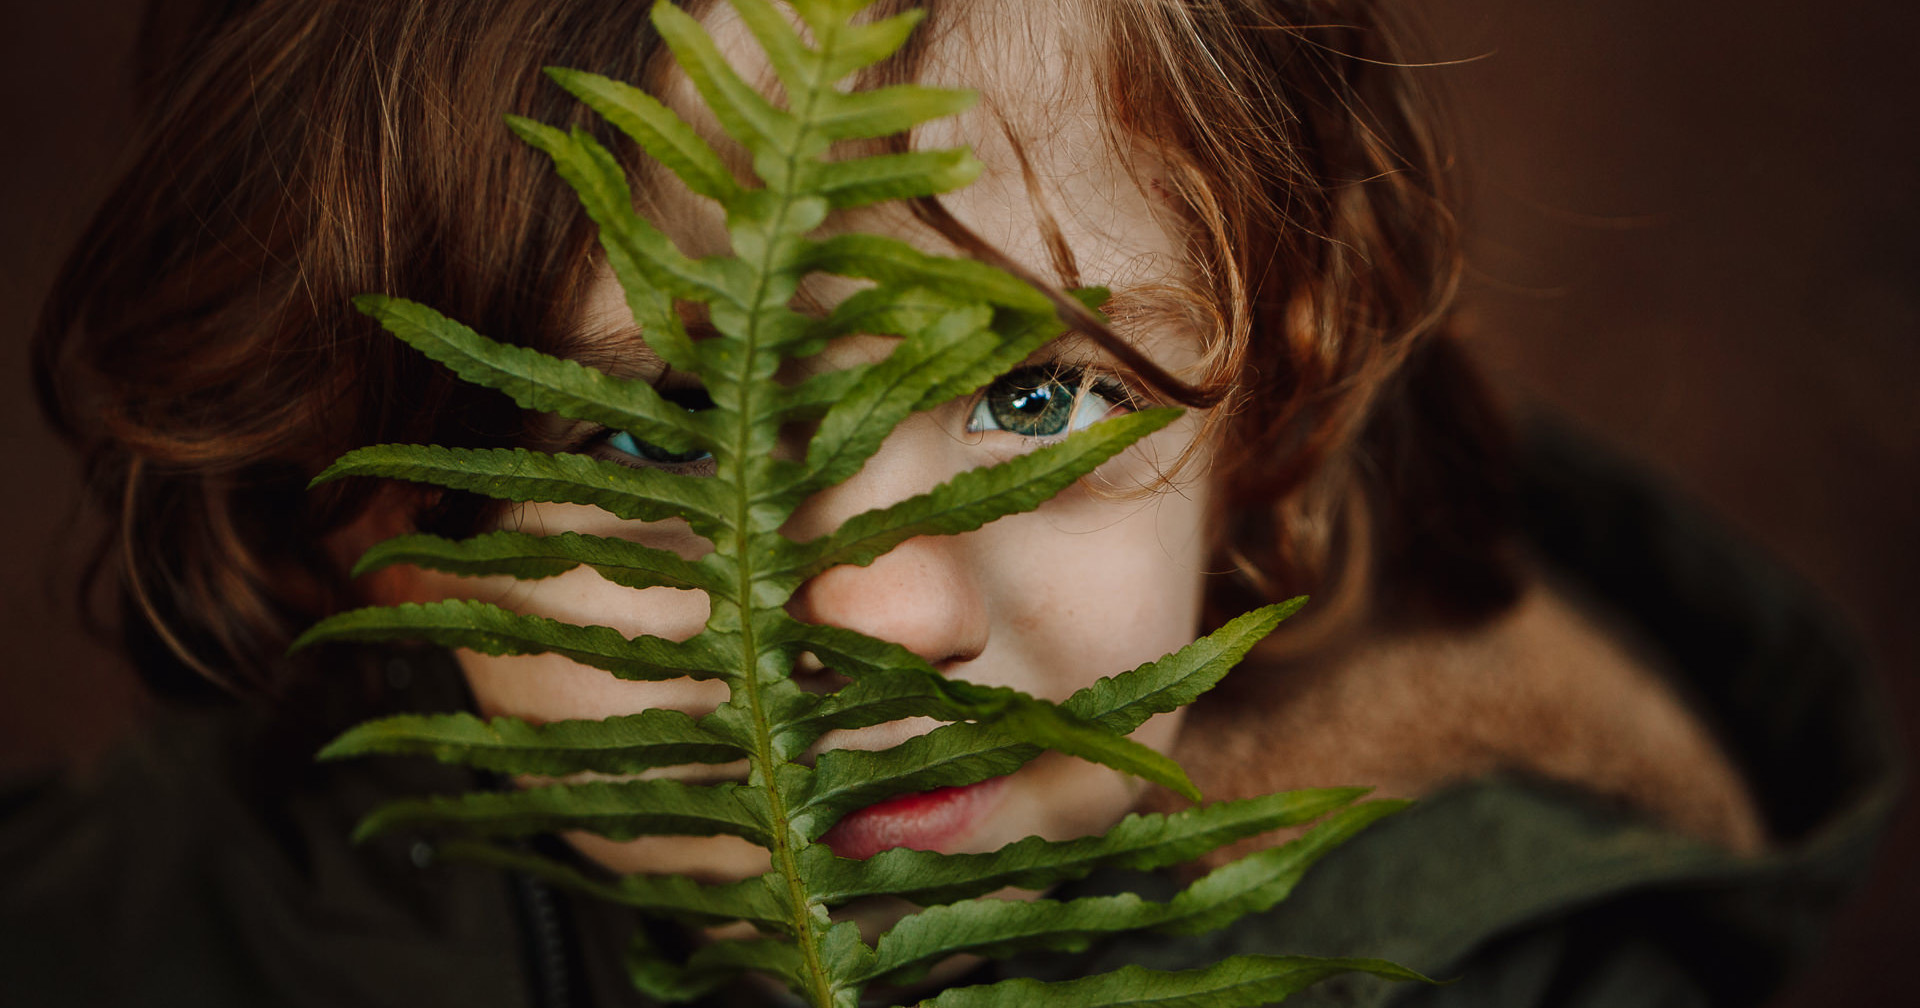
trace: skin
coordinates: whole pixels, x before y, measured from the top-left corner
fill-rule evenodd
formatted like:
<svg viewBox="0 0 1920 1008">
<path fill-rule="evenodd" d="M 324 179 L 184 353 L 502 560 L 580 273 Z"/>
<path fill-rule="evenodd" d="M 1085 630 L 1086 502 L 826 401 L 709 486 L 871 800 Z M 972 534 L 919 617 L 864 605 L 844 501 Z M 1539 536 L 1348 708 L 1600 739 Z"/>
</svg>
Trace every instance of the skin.
<svg viewBox="0 0 1920 1008">
<path fill-rule="evenodd" d="M 1207 563 L 1205 452 L 1170 483 L 1159 479 L 1195 442 L 1201 418 L 1191 414 L 1122 454 L 1036 511 L 1000 519 L 970 534 L 912 539 L 867 567 L 833 568 L 802 586 L 789 608 L 800 619 L 845 627 L 901 643 L 953 678 L 1016 688 L 1052 700 L 1176 649 L 1197 635 Z M 958 220 L 1043 276 L 1055 273 L 1042 238 L 1041 211 L 1056 219 L 1084 281 L 1112 287 L 1117 330 L 1175 373 L 1199 362 L 1201 336 L 1175 311 L 1159 311 L 1163 291 L 1185 277 L 1179 225 L 1137 179 L 1154 167 L 1114 159 L 1091 91 L 1046 69 L 1069 61 L 1035 58 L 1032 46 L 1062 44 L 1056 30 L 983 5 L 937 38 L 922 76 L 929 83 L 964 80 L 984 91 L 974 111 L 919 131 L 919 147 L 971 146 L 988 168 L 978 183 L 943 200 Z M 926 491 L 956 473 L 1016 456 L 1052 439 L 981 427 L 978 395 L 956 400 L 903 422 L 857 475 L 803 504 L 784 531 L 798 540 L 823 534 L 852 515 Z M 457 653 L 482 713 L 538 720 L 606 717 L 658 706 L 703 714 L 725 698 L 724 685 L 690 680 L 632 684 L 552 655 L 502 657 Z M 622 588 L 584 569 L 539 582 L 460 578 L 412 570 L 390 587 L 402 599 L 478 597 L 524 613 L 683 640 L 701 630 L 709 608 L 699 592 Z M 1104 830 L 1136 803 L 1140 783 L 1104 767 L 1049 752 L 1006 779 L 942 850 L 988 851 L 1031 834 L 1059 840 Z M 585 854 L 617 871 L 683 872 L 714 881 L 765 871 L 766 852 L 733 837 L 652 837 L 619 844 L 585 835 L 569 838 Z M 678 521 L 634 523 L 580 506 L 530 503 L 509 514 L 502 526 L 549 534 L 569 531 L 621 537 L 695 557 L 710 547 Z M 604 271 L 595 281 L 579 321 L 594 362 L 628 374 L 659 379 L 661 367 L 637 335 L 616 284 Z M 714 208 L 642 168 L 643 209 L 691 255 L 725 251 L 723 224 Z M 824 227 L 889 233 L 936 252 L 952 251 L 895 207 L 839 214 Z M 703 19 L 748 80 L 772 79 L 751 41 L 724 4 Z M 876 359 L 892 346 L 880 337 L 851 337 L 795 367 L 791 377 Z M 706 116 L 685 80 L 669 69 L 656 91 L 725 153 L 741 157 Z M 889 747 L 936 724 L 907 721 L 826 736 L 817 747 Z M 1098 373 L 1111 367 L 1091 351 L 1061 340 L 1037 356 Z M 1174 713 L 1148 721 L 1133 737 L 1163 752 L 1174 748 L 1181 719 Z M 558 432 L 593 454 L 642 465 L 615 442 L 584 428 Z M 801 300 L 826 309 L 854 289 L 836 278 L 813 278 L 802 288 Z M 1038 139 L 1024 144 L 1042 185 L 1028 188 L 1007 133 Z M 702 780 L 743 775 L 738 766 L 669 768 L 666 774 Z M 797 675 L 822 689 L 837 685 L 831 671 L 804 661 Z M 1129 407 L 1083 397 L 1077 419 Z"/>
</svg>

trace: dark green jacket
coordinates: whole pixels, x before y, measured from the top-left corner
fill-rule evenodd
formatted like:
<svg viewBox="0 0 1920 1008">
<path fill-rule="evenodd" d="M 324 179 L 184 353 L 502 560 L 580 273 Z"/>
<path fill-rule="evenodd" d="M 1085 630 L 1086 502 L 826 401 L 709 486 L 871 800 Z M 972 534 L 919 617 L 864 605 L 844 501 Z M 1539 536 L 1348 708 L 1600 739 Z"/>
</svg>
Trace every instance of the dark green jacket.
<svg viewBox="0 0 1920 1008">
<path fill-rule="evenodd" d="M 1017 975 L 1065 978 L 1129 964 L 1181 969 L 1239 952 L 1382 956 L 1456 983 L 1434 988 L 1341 977 L 1290 1000 L 1289 1005 L 1626 1007 L 1759 1004 L 1813 944 L 1821 923 L 1860 872 L 1896 795 L 1897 758 L 1858 656 L 1803 589 L 1630 473 L 1548 437 L 1528 451 L 1522 494 L 1530 537 L 1547 561 L 1656 645 L 1755 786 L 1775 847 L 1763 858 L 1738 860 L 1538 781 L 1491 778 L 1436 795 L 1372 828 L 1314 868 L 1287 903 L 1219 933 L 1193 938 L 1123 937 L 1080 955 L 1021 958 L 985 967 L 970 983 Z M 183 717 L 89 782 L 43 782 L 6 791 L 0 837 L 0 1003 L 10 1006 L 454 1006 L 482 1008 L 638 1005 L 618 967 L 627 923 L 615 912 L 488 869 L 424 864 L 404 838 L 351 846 L 345 840 L 358 816 L 396 792 L 452 790 L 470 783 L 461 772 L 397 760 L 312 765 L 320 737 L 227 712 Z M 393 658 L 385 673 L 411 707 L 460 703 L 443 660 Z M 1165 897 L 1173 883 L 1155 876 L 1092 878 L 1072 888 L 1087 893 L 1122 886 Z M 766 1003 L 767 995 L 740 994 L 731 1003 Z"/>
</svg>

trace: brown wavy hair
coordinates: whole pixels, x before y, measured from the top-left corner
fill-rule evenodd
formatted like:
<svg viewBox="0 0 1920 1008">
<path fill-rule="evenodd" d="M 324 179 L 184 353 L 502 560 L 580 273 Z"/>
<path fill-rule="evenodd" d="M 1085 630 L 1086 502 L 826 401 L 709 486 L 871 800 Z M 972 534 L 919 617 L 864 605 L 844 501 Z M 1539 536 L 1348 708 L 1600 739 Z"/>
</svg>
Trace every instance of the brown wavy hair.
<svg viewBox="0 0 1920 1008">
<path fill-rule="evenodd" d="M 478 0 L 433 4 L 331 0 L 207 0 L 153 5 L 140 72 L 147 119 L 122 178 L 61 272 L 35 335 L 35 376 L 45 411 L 85 457 L 92 493 L 116 520 L 102 569 L 116 579 L 129 648 L 155 681 L 181 683 L 183 666 L 237 690 L 273 692 L 293 673 L 283 648 L 298 629 L 355 598 L 331 543 L 377 506 L 415 511 L 422 528 L 471 532 L 484 506 L 459 494 L 393 498 L 361 480 L 306 491 L 307 479 L 344 450 L 385 441 L 498 446 L 523 438 L 523 417 L 503 396 L 462 385 L 351 310 L 350 296 L 378 290 L 428 303 L 497 338 L 563 351 L 594 264 L 592 228 L 546 161 L 499 125 L 504 112 L 585 128 L 629 158 L 637 153 L 538 73 L 547 64 L 642 80 L 657 49 L 642 3 L 608 0 Z M 1460 266 L 1435 120 L 1374 4 L 1349 0 L 1130 0 L 1081 5 L 1104 50 L 1114 138 L 1152 145 L 1174 169 L 1164 183 L 1190 220 L 1199 309 L 1215 332 L 1204 386 L 1221 395 L 1213 461 L 1223 486 L 1220 555 L 1239 573 L 1215 593 L 1225 608 L 1304 590 L 1322 592 L 1322 627 L 1369 617 L 1476 620 L 1510 601 L 1514 582 L 1502 554 L 1501 426 L 1446 328 Z"/>
<path fill-rule="evenodd" d="M 1492 616 L 1517 598 L 1518 578 L 1505 542 L 1511 525 L 1507 429 L 1451 328 L 1462 266 L 1442 114 L 1406 53 L 1407 31 L 1389 5 L 1368 0 L 1126 0 L 1085 5 L 1103 29 L 1114 144 L 1146 142 L 1172 168 L 1165 182 L 1192 222 L 1192 262 L 1216 333 L 1207 380 L 1225 393 L 1215 413 L 1214 472 L 1221 490 L 1216 549 L 1237 576 L 1211 593 L 1217 616 L 1304 592 L 1316 605 L 1271 642 L 1279 649 L 1303 649 L 1363 625 L 1470 624 Z"/>
</svg>

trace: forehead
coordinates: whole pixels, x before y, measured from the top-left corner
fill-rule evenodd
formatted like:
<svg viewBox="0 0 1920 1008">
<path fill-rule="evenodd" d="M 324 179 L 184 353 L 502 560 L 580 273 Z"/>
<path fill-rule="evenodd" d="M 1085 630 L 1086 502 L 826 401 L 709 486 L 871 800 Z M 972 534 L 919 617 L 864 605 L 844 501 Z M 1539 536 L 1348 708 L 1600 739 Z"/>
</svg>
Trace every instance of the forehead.
<svg viewBox="0 0 1920 1008">
<path fill-rule="evenodd" d="M 1071 3 L 982 2 L 937 5 L 920 29 L 924 49 L 913 76 L 920 84 L 975 89 L 981 97 L 970 111 L 918 127 L 911 142 L 916 149 L 969 146 L 986 168 L 975 184 L 940 198 L 952 214 L 1002 251 L 1046 275 L 1054 275 L 1041 217 L 1051 217 L 1072 253 L 1082 282 L 1116 288 L 1163 283 L 1181 271 L 1177 220 L 1157 194 L 1158 161 L 1109 127 L 1104 91 L 1108 79 L 1099 50 Z M 726 252 L 724 225 L 716 208 L 693 196 L 656 165 L 644 174 L 654 218 L 694 255 Z M 697 13 L 733 66 L 765 92 L 776 91 L 774 74 L 730 4 L 716 0 Z M 656 74 L 657 91 L 668 105 L 698 128 L 714 146 L 743 166 L 746 158 L 705 110 L 693 86 L 668 58 Z M 936 252 L 953 251 L 899 205 L 889 204 L 837 214 L 825 229 L 890 233 Z"/>
</svg>

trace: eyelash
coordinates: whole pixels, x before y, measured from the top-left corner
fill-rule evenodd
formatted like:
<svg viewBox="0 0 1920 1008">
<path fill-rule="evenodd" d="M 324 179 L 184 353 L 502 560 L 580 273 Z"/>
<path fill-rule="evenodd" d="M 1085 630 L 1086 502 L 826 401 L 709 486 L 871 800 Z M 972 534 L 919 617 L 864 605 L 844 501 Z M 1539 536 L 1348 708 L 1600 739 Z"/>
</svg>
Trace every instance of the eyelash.
<svg viewBox="0 0 1920 1008">
<path fill-rule="evenodd" d="M 1057 440 L 1116 411 L 1130 412 L 1137 408 L 1137 396 L 1118 381 L 1076 365 L 1053 362 L 1019 367 L 988 384 L 970 405 L 965 429 L 969 433 L 1003 432 L 1043 441 Z M 637 468 L 657 469 L 680 475 L 711 475 L 714 466 L 710 452 L 670 453 L 625 431 L 602 428 L 587 436 L 574 450 L 590 456 Z M 664 397 L 693 411 L 710 408 L 713 404 L 703 388 L 689 387 L 661 391 Z M 1024 420 L 1060 429 L 1028 432 L 1014 428 Z M 1086 407 L 1090 397 L 1104 401 L 1107 408 L 1091 414 Z M 1061 392 L 1066 393 L 1064 416 L 1059 405 Z M 1045 390 L 1049 393 L 1035 400 L 1034 394 Z M 1036 410 L 1026 415 L 1011 412 Z M 1004 397 L 1005 407 L 995 397 Z"/>
</svg>

